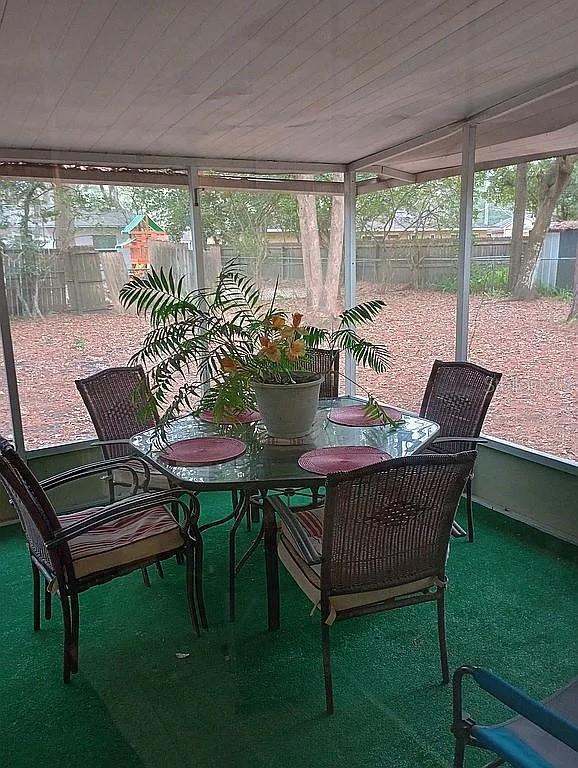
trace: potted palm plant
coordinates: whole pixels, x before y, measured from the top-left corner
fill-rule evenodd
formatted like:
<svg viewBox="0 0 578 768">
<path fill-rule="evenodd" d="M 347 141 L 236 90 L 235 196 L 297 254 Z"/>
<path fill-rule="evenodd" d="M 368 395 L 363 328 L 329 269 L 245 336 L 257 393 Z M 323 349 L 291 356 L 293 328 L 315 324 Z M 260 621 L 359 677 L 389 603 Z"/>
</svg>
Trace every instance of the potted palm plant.
<svg viewBox="0 0 578 768">
<path fill-rule="evenodd" d="M 387 350 L 360 337 L 355 329 L 357 325 L 373 321 L 385 304 L 380 300 L 370 300 L 345 311 L 338 317 L 336 329 L 331 331 L 306 324 L 301 313 L 288 313 L 277 306 L 277 289 L 271 301 L 265 302 L 254 281 L 242 273 L 235 264 L 228 264 L 221 271 L 213 288 L 186 292 L 183 287 L 183 278 L 176 280 L 171 270 L 150 270 L 146 275 L 133 277 L 120 291 L 121 303 L 150 318 L 151 328 L 131 363 L 145 366 L 155 406 L 162 412 L 160 429 L 184 411 L 199 412 L 209 410 L 215 422 L 234 421 L 248 410 L 258 409 L 270 435 L 277 437 L 299 437 L 310 433 L 318 404 L 321 375 L 303 370 L 307 353 L 319 347 L 349 351 L 357 362 L 380 373 L 386 370 L 388 358 Z M 391 421 L 368 392 L 366 413 L 385 422 Z"/>
</svg>

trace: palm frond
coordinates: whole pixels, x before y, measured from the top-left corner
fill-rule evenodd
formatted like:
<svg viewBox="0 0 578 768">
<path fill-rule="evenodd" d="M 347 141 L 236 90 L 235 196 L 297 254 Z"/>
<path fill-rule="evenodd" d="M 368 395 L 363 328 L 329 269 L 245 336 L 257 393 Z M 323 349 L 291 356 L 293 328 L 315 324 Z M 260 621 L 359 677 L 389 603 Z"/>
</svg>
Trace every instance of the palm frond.
<svg viewBox="0 0 578 768">
<path fill-rule="evenodd" d="M 390 354 L 384 345 L 377 345 L 359 337 L 357 333 L 351 328 L 342 328 L 333 333 L 331 337 L 334 346 L 351 353 L 356 362 L 360 365 L 371 368 L 378 373 L 382 373 L 386 372 Z"/>
<path fill-rule="evenodd" d="M 372 322 L 386 305 L 384 300 L 378 299 L 374 299 L 369 301 L 359 304 L 351 308 L 344 310 L 339 317 L 340 321 L 340 327 L 351 327 L 365 323 Z"/>
</svg>

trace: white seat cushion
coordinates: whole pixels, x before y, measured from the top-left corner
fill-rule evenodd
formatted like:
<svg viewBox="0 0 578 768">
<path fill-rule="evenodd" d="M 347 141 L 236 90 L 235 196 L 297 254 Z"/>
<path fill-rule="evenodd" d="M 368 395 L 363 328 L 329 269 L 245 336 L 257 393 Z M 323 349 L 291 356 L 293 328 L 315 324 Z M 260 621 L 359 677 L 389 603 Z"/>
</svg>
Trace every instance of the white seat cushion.
<svg viewBox="0 0 578 768">
<path fill-rule="evenodd" d="M 160 506 L 141 512 L 137 512 L 121 519 L 105 523 L 71 540 L 69 544 L 76 576 L 80 578 L 123 566 L 170 552 L 182 547 L 184 543 L 180 528 L 173 517 L 164 507 Z M 87 519 L 98 512 L 101 508 L 92 508 L 86 510 L 61 516 L 60 521 L 63 528 Z"/>
<path fill-rule="evenodd" d="M 282 522 L 278 548 L 279 558 L 299 586 L 311 601 L 318 607 L 321 599 L 321 563 L 309 565 L 302 557 L 290 531 Z M 338 612 L 354 608 L 377 604 L 394 598 L 427 590 L 436 584 L 435 577 L 428 577 L 416 581 L 383 589 L 351 594 L 330 596 L 331 612 L 325 623 L 332 624 Z M 323 517 L 323 506 L 313 509 L 295 513 L 304 533 L 315 550 L 322 556 Z"/>
</svg>

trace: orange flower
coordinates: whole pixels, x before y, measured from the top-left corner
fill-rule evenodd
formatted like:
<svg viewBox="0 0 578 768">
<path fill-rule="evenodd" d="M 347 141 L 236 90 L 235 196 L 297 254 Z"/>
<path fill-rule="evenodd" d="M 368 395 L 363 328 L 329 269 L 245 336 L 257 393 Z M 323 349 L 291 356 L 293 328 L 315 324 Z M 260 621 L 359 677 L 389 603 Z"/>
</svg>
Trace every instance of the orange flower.
<svg viewBox="0 0 578 768">
<path fill-rule="evenodd" d="M 288 354 L 289 359 L 293 360 L 297 359 L 301 357 L 305 354 L 305 342 L 301 340 L 298 340 L 291 342 L 287 355 Z"/>
<path fill-rule="evenodd" d="M 281 358 L 281 352 L 278 346 L 274 343 L 270 343 L 265 347 L 263 347 L 262 352 L 263 355 L 273 362 L 279 362 Z"/>
<path fill-rule="evenodd" d="M 303 318 L 303 315 L 299 313 L 293 313 L 292 318 L 292 324 L 293 328 L 298 328 Z"/>
<path fill-rule="evenodd" d="M 285 319 L 280 315 L 275 315 L 271 317 L 271 325 L 277 330 L 281 330 L 285 325 Z"/>
<path fill-rule="evenodd" d="M 221 367 L 224 373 L 231 374 L 238 370 L 240 366 L 238 362 L 230 357 L 226 356 L 221 359 Z"/>
</svg>

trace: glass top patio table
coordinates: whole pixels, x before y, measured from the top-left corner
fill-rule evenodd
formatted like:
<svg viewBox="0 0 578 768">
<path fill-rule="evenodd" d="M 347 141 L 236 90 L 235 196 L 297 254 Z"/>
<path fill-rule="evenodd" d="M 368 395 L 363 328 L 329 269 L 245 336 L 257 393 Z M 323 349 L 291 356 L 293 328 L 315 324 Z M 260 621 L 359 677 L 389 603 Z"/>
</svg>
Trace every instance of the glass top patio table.
<svg viewBox="0 0 578 768">
<path fill-rule="evenodd" d="M 344 446 L 371 446 L 386 452 L 393 458 L 404 457 L 421 451 L 433 440 L 440 428 L 436 423 L 401 411 L 403 423 L 398 429 L 385 426 L 355 427 L 339 425 L 327 420 L 332 408 L 356 405 L 364 401 L 350 397 L 340 397 L 329 400 L 321 400 L 312 432 L 300 445 L 281 445 L 272 443 L 262 422 L 239 425 L 217 425 L 204 422 L 191 414 L 176 420 L 167 427 L 167 439 L 169 443 L 197 437 L 218 436 L 234 437 L 243 440 L 247 446 L 246 452 L 234 460 L 206 466 L 171 466 L 159 457 L 164 445 L 151 429 L 134 436 L 130 441 L 135 450 L 150 461 L 155 467 L 182 487 L 195 491 L 253 489 L 314 487 L 322 483 L 323 476 L 306 471 L 299 466 L 298 459 L 303 453 L 318 448 Z"/>
</svg>

